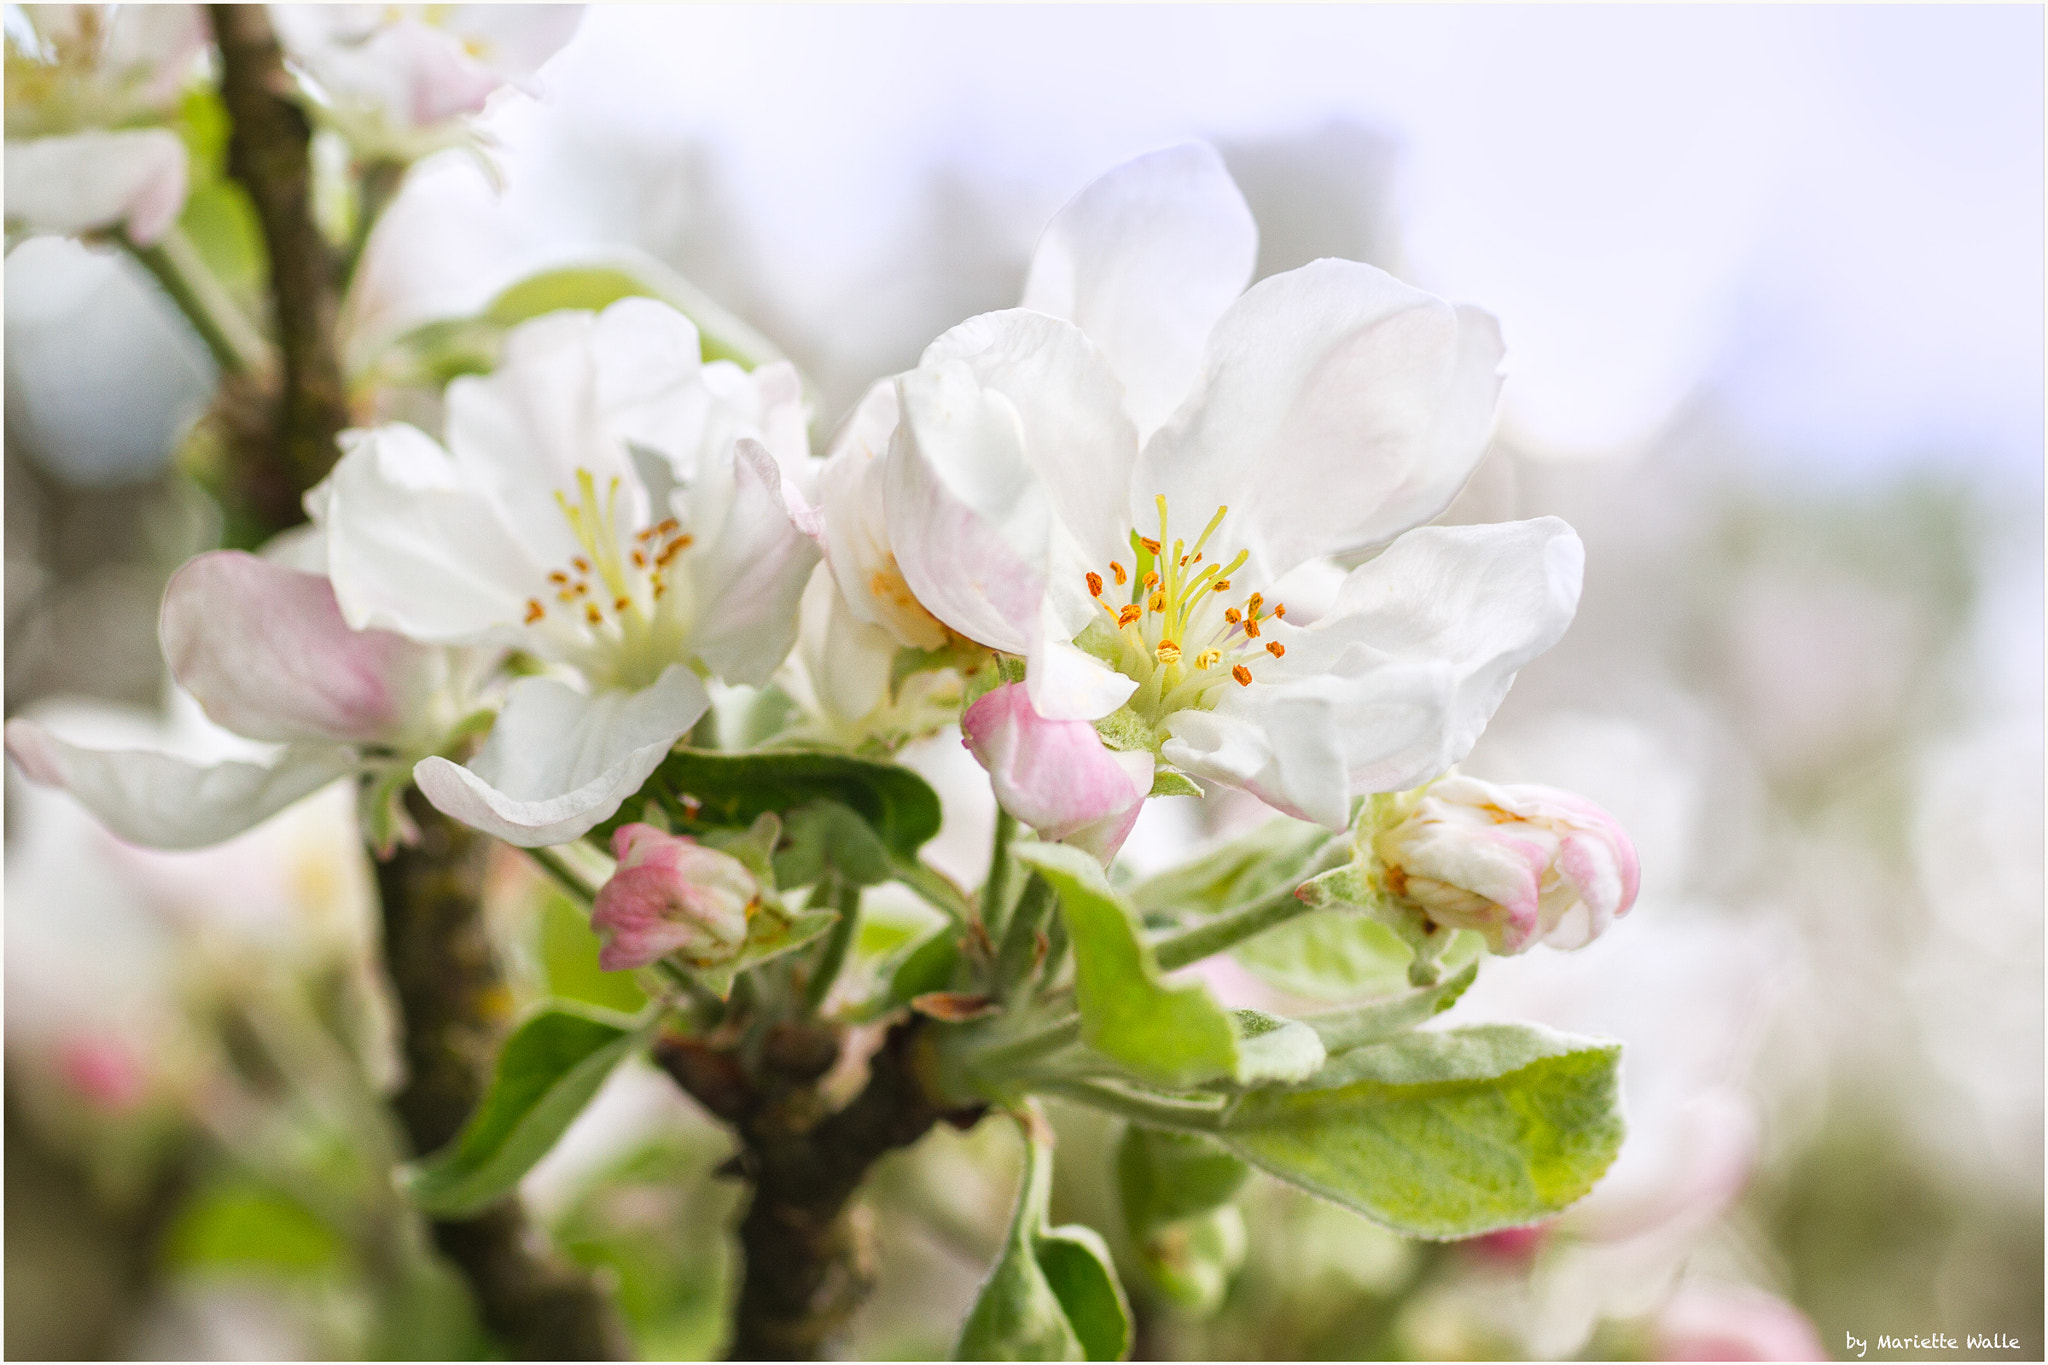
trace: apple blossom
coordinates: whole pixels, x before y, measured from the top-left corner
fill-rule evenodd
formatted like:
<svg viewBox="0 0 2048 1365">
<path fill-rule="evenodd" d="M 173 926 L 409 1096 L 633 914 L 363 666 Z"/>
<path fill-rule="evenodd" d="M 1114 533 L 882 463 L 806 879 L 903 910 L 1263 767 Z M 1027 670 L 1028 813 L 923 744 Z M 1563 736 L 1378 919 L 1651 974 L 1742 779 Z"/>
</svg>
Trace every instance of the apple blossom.
<svg viewBox="0 0 2048 1365">
<path fill-rule="evenodd" d="M 892 380 L 873 385 L 837 433 L 818 475 L 819 518 L 827 563 L 852 618 L 881 630 L 902 647 L 936 650 L 948 642 L 947 628 L 923 606 L 907 584 L 890 543 L 885 495 L 888 448 L 898 421 L 897 390 Z"/>
<path fill-rule="evenodd" d="M 940 337 L 898 382 L 902 416 L 886 463 L 888 536 L 905 582 L 933 617 L 970 640 L 1026 659 L 1029 700 L 1044 719 L 1098 721 L 1122 749 L 1145 749 L 1187 773 L 1246 788 L 1283 811 L 1341 829 L 1353 792 L 1401 790 L 1431 779 L 1467 752 L 1521 666 L 1557 640 L 1576 609 L 1583 555 L 1577 536 L 1558 519 L 1412 531 L 1346 578 L 1329 613 L 1308 626 L 1291 623 L 1273 585 L 1301 564 L 1383 543 L 1443 509 L 1483 454 L 1499 388 L 1500 337 L 1491 317 L 1420 292 L 1365 264 L 1325 259 L 1243 289 L 1254 255 L 1249 213 L 1213 149 L 1192 144 L 1149 155 L 1103 177 L 1060 212 L 1041 241 L 1021 309 L 976 316 Z"/>
<path fill-rule="evenodd" d="M 1067 842 L 1097 855 L 1107 864 L 1129 834 L 1153 785 L 1154 761 L 1148 752 L 1116 752 L 1105 747 L 1091 725 L 1081 720 L 1047 720 L 1034 709 L 1023 684 L 1011 683 L 995 688 L 970 706 L 961 718 L 964 743 L 986 769 L 1000 806 L 1048 839 Z"/>
<path fill-rule="evenodd" d="M 903 649 L 889 631 L 855 617 L 826 564 L 815 569 L 801 599 L 796 649 L 777 676 L 777 681 L 807 718 L 782 736 L 786 740 L 815 740 L 846 749 L 892 751 L 903 743 L 930 733 L 957 719 L 962 688 L 960 674 L 951 667 L 920 668 L 900 678 L 896 670 Z"/>
<path fill-rule="evenodd" d="M 143 126 L 170 115 L 206 44 L 206 27 L 196 7 L 185 5 L 39 5 L 18 7 L 18 23 L 11 13 L 7 36 L 5 182 L 6 219 L 11 228 L 70 235 L 122 226 L 137 246 L 151 246 L 169 231 L 183 208 L 187 187 L 187 155 L 181 138 L 166 128 Z"/>
<path fill-rule="evenodd" d="M 245 738 L 282 745 L 267 762 L 230 760 L 202 766 L 162 752 L 97 750 L 67 743 L 32 721 L 16 719 L 6 726 L 6 747 L 26 777 L 68 790 L 119 837 L 149 847 L 183 849 L 211 845 L 240 833 L 338 778 L 399 768 L 442 745 L 469 709 L 474 660 L 379 630 L 350 629 L 325 578 L 238 551 L 201 554 L 180 569 L 167 586 L 160 621 L 160 638 L 173 676 L 221 728 Z"/>
<path fill-rule="evenodd" d="M 334 592 L 351 626 L 386 629 L 425 643 L 502 645 L 557 666 L 548 674 L 514 681 L 487 743 L 467 768 L 434 756 L 414 770 L 421 789 L 442 811 L 519 846 L 570 841 L 615 811 L 710 706 L 702 677 L 763 686 L 787 654 L 796 632 L 798 600 L 819 552 L 795 519 L 806 509 L 777 459 L 798 470 L 808 457 L 797 376 L 785 362 L 747 373 L 729 362 L 702 364 L 697 330 L 679 312 L 645 299 L 625 299 L 599 314 L 555 313 L 515 327 L 493 375 L 458 379 L 447 388 L 446 447 L 405 423 L 344 434 L 345 455 L 307 503 L 326 532 Z"/>
<path fill-rule="evenodd" d="M 642 967 L 673 952 L 693 967 L 715 966 L 736 956 L 746 940 L 749 918 L 761 901 L 761 887 L 752 872 L 739 859 L 684 836 L 673 836 L 644 823 L 622 825 L 613 835 L 612 846 L 619 866 L 596 895 L 591 923 L 606 938 L 599 958 L 604 971 Z"/>
<path fill-rule="evenodd" d="M 1688 1277 L 1650 1324 L 1655 1359 L 1667 1361 L 1817 1361 L 1831 1358 L 1811 1320 L 1794 1305 L 1760 1288 L 1701 1277 Z"/>
<path fill-rule="evenodd" d="M 409 161 L 468 139 L 466 117 L 480 112 L 491 95 L 508 84 L 523 86 L 542 64 L 569 40 L 581 19 L 581 5 L 309 5 L 271 5 L 271 19 L 314 108 L 341 131 L 359 155 Z"/>
<path fill-rule="evenodd" d="M 1406 818 L 1372 838 L 1387 890 L 1437 925 L 1479 931 L 1494 953 L 1516 954 L 1540 941 L 1559 947 L 1580 947 L 1599 935 L 1634 903 L 1640 880 L 1638 860 L 1628 836 L 1605 810 L 1574 794 L 1534 784 L 1498 785 L 1455 774 L 1430 785 Z"/>
</svg>

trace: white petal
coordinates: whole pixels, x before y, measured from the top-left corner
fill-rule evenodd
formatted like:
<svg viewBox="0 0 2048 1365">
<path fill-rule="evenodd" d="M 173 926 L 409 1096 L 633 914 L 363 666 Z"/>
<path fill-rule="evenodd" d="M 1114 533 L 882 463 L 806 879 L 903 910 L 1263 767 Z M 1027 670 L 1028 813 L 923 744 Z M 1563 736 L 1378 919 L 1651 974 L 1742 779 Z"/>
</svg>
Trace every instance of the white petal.
<svg viewBox="0 0 2048 1365">
<path fill-rule="evenodd" d="M 1028 650 L 1026 681 L 1032 707 L 1044 720 L 1098 720 L 1119 708 L 1136 689 L 1138 683 L 1069 643 L 1072 633 L 1052 627 L 1050 603 L 1043 613 L 1048 619 Z"/>
<path fill-rule="evenodd" d="M 808 693 L 807 700 L 836 726 L 851 727 L 888 702 L 897 642 L 886 632 L 862 621 L 850 611 L 830 571 L 821 565 L 813 573 L 803 595 L 798 649 L 802 676 L 791 683 Z"/>
<path fill-rule="evenodd" d="M 483 749 L 466 769 L 438 756 L 420 762 L 413 771 L 421 791 L 438 808 L 458 820 L 522 848 L 573 841 L 606 818 L 643 784 L 675 743 L 706 711 L 710 701 L 700 681 L 682 665 L 671 665 L 651 687 L 635 692 L 612 690 L 591 697 L 550 678 L 527 678 L 515 683 Z"/>
<path fill-rule="evenodd" d="M 1584 550 L 1572 528 L 1554 517 L 1523 522 L 1414 530 L 1348 577 L 1330 616 L 1306 629 L 1271 622 L 1268 633 L 1286 647 L 1286 657 L 1257 666 L 1258 683 L 1226 693 L 1216 712 L 1269 732 L 1290 722 L 1276 708 L 1304 696 L 1327 708 L 1351 792 L 1404 790 L 1436 776 L 1467 755 L 1520 668 L 1559 640 L 1576 610 Z"/>
<path fill-rule="evenodd" d="M 690 636 L 691 649 L 716 676 L 729 683 L 763 686 L 788 654 L 796 636 L 799 604 L 804 586 L 821 555 L 816 543 L 799 528 L 785 499 L 780 472 L 770 453 L 756 441 L 742 438 L 733 453 L 735 493 L 716 538 L 688 561 L 698 605 Z"/>
<path fill-rule="evenodd" d="M 1126 388 L 1125 407 L 1142 435 L 1149 435 L 1177 406 L 1191 387 L 1204 341 L 1217 320 L 1250 280 L 1257 252 L 1257 230 L 1248 207 L 1217 153 L 1205 144 L 1187 143 L 1142 156 L 1103 175 L 1060 210 L 1037 243 L 1021 306 L 1075 322 L 1103 351 Z"/>
<path fill-rule="evenodd" d="M 545 582 L 545 568 L 533 560 L 487 499 L 463 480 L 449 456 L 425 434 L 405 424 L 392 424 L 343 437 L 348 449 L 317 493 L 326 522 L 330 576 L 344 617 L 353 628 L 381 627 L 427 643 L 517 642 L 505 630 L 522 620 L 528 595 Z"/>
<path fill-rule="evenodd" d="M 1004 397 L 981 387 L 965 364 L 955 361 L 914 370 L 898 381 L 903 415 L 889 453 L 885 489 L 889 538 L 904 578 L 915 595 L 935 617 L 967 638 L 1009 653 L 1027 653 L 1046 587 L 1045 566 L 1053 517 L 1043 489 L 1026 461 L 1022 425 L 1014 406 Z"/>
<path fill-rule="evenodd" d="M 384 630 L 354 631 L 345 623 L 327 578 L 289 569 L 245 553 L 221 551 L 200 555 L 181 567 L 166 588 L 158 630 L 172 673 L 217 724 L 246 737 L 270 741 L 317 740 L 370 743 L 395 741 L 432 692 L 436 652 Z"/>
<path fill-rule="evenodd" d="M 146 847 L 181 849 L 204 847 L 235 836 L 356 768 L 355 752 L 338 745 L 311 743 L 288 745 L 271 765 L 237 761 L 201 765 L 153 751 L 87 749 L 65 743 L 32 722 L 14 719 L 6 724 L 6 749 L 30 780 L 67 790 L 118 837 Z"/>
<path fill-rule="evenodd" d="M 948 331 L 926 348 L 919 369 L 961 361 L 984 391 L 1001 395 L 1015 410 L 1021 430 L 1023 460 L 1038 477 L 1054 512 L 1082 553 L 1084 564 L 1100 568 L 1109 558 L 1130 553 L 1124 512 L 1138 447 L 1136 430 L 1123 410 L 1118 378 L 1091 339 L 1069 322 L 1020 309 L 978 315 Z M 918 437 L 929 453 L 941 433 L 920 429 Z M 935 461 L 950 466 L 949 456 L 933 454 Z"/>
<path fill-rule="evenodd" d="M 1192 774 L 1246 789 L 1280 811 L 1339 830 L 1348 820 L 1349 789 L 1335 705 L 1310 684 L 1292 691 L 1255 685 L 1242 691 L 1263 693 L 1259 698 L 1231 697 L 1212 712 L 1182 711 L 1168 717 L 1166 726 L 1172 737 L 1162 746 L 1161 757 Z"/>
<path fill-rule="evenodd" d="M 824 550 L 847 611 L 860 621 L 886 630 L 900 645 L 925 650 L 940 648 L 946 641 L 945 628 L 918 601 L 904 578 L 889 540 L 884 494 L 887 475 L 887 453 L 897 425 L 898 405 L 894 379 L 874 383 L 833 439 L 831 450 L 817 476 Z"/>
<path fill-rule="evenodd" d="M 1442 510 L 1482 456 L 1499 388 L 1499 337 L 1491 319 L 1475 310 L 1461 310 L 1358 262 L 1323 260 L 1260 282 L 1223 316 L 1211 338 L 1196 391 L 1143 450 L 1132 491 L 1139 504 L 1164 491 L 1198 523 L 1220 504 L 1233 509 L 1221 538 L 1253 551 L 1253 570 L 1269 580 L 1308 558 L 1375 544 Z"/>
<path fill-rule="evenodd" d="M 125 224 L 129 238 L 140 246 L 152 245 L 170 228 L 183 208 L 187 186 L 187 155 L 181 139 L 167 130 L 157 128 L 121 131 L 89 131 L 57 137 L 9 140 L 5 143 L 5 217 L 10 224 L 22 224 L 31 231 L 74 234 Z"/>
<path fill-rule="evenodd" d="M 628 533 L 649 523 L 649 497 L 621 436 L 605 419 L 597 360 L 596 319 L 587 313 L 561 311 L 523 323 L 509 332 L 497 367 L 489 376 L 460 378 L 449 384 L 446 396 L 447 444 L 464 483 L 485 493 L 534 558 L 552 568 L 565 566 L 582 549 L 557 498 L 579 501 L 579 474 L 590 477 L 600 502 L 614 497 L 616 523 Z"/>
</svg>

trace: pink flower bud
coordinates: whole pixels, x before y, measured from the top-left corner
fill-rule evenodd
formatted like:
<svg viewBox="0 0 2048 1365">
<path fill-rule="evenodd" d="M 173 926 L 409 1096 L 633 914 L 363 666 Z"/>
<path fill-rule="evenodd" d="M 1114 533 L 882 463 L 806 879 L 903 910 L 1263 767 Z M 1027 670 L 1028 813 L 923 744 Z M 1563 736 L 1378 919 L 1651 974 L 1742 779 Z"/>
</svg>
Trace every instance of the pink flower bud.
<svg viewBox="0 0 2048 1365">
<path fill-rule="evenodd" d="M 1748 1286 L 1700 1279 L 1687 1279 L 1658 1313 L 1652 1325 L 1654 1359 L 1671 1361 L 1815 1361 L 1830 1358 L 1811 1321 L 1798 1308 L 1765 1291 Z"/>
<path fill-rule="evenodd" d="M 672 836 L 643 822 L 619 827 L 612 840 L 619 866 L 597 895 L 591 925 L 607 938 L 599 958 L 604 971 L 641 967 L 673 952 L 694 967 L 712 966 L 735 957 L 746 938 L 750 914 L 760 901 L 760 886 L 749 869 L 737 859 L 683 836 Z"/>
<path fill-rule="evenodd" d="M 1133 827 L 1154 780 L 1152 755 L 1108 750 L 1092 724 L 1081 720 L 1048 720 L 1035 712 L 1024 684 L 1013 682 L 992 690 L 967 709 L 961 721 L 965 745 L 989 773 L 993 790 L 1001 807 L 1045 838 L 1073 844 L 1109 862 Z"/>
<path fill-rule="evenodd" d="M 1407 819 L 1373 839 L 1388 890 L 1438 925 L 1478 931 L 1496 954 L 1516 954 L 1541 941 L 1562 949 L 1584 946 L 1632 906 L 1638 890 L 1639 866 L 1631 840 L 1608 813 L 1577 795 L 1539 785 L 1497 785 L 1455 775 L 1432 784 Z"/>
</svg>

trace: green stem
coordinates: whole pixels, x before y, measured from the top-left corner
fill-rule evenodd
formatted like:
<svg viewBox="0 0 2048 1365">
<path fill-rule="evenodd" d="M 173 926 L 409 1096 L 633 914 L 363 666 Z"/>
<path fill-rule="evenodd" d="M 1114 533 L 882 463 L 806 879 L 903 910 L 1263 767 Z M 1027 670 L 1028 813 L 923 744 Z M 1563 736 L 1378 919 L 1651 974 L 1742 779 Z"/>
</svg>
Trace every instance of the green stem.
<svg viewBox="0 0 2048 1365">
<path fill-rule="evenodd" d="M 1043 877 L 1034 872 L 1027 882 L 1001 939 L 996 962 L 996 993 L 999 998 L 1007 996 L 1028 977 L 1035 962 L 1039 926 L 1051 909 L 1054 898 L 1052 887 Z"/>
<path fill-rule="evenodd" d="M 1104 1111 L 1149 1126 L 1196 1132 L 1218 1132 L 1223 1127 L 1222 1106 L 1205 1105 L 1148 1096 L 1085 1080 L 1045 1081 L 1033 1086 L 1034 1090 Z"/>
<path fill-rule="evenodd" d="M 968 1067 L 976 1076 L 999 1076 L 1015 1073 L 1023 1064 L 1058 1051 L 1080 1040 L 1081 1022 L 1079 1015 L 1073 1015 L 1038 1031 L 993 1047 L 973 1057 Z"/>
<path fill-rule="evenodd" d="M 149 270 L 191 324 L 224 373 L 262 373 L 274 364 L 269 344 L 209 268 L 182 229 L 174 226 L 157 244 L 146 248 L 133 247 L 124 236 L 116 235 L 143 267 Z"/>
<path fill-rule="evenodd" d="M 989 869 L 980 897 L 981 920 L 992 941 L 1000 940 L 1008 906 L 1009 887 L 1015 865 L 1009 851 L 1019 823 L 1015 817 L 999 807 L 994 831 Z"/>
<path fill-rule="evenodd" d="M 1311 910 L 1295 896 L 1297 884 L 1343 863 L 1350 854 L 1349 839 L 1339 834 L 1325 843 L 1306 867 L 1285 885 L 1250 903 L 1219 914 L 1198 925 L 1154 940 L 1151 946 L 1160 971 L 1171 971 L 1216 954 Z"/>
<path fill-rule="evenodd" d="M 553 848 L 529 848 L 523 851 L 574 899 L 586 908 L 593 906 L 598 891 L 558 853 Z"/>
<path fill-rule="evenodd" d="M 805 986 L 805 1012 L 814 1015 L 820 1010 L 842 968 L 856 934 L 859 916 L 860 887 L 839 882 L 835 876 L 830 898 L 840 916 L 827 936 L 813 972 Z"/>
<path fill-rule="evenodd" d="M 893 877 L 944 914 L 956 924 L 964 924 L 970 916 L 970 908 L 965 897 L 949 879 L 916 859 L 893 858 L 891 864 Z"/>
<path fill-rule="evenodd" d="M 341 278 L 344 286 L 353 278 L 373 229 L 403 183 L 410 163 L 379 157 L 361 167 L 357 208 L 350 241 L 343 259 Z"/>
</svg>

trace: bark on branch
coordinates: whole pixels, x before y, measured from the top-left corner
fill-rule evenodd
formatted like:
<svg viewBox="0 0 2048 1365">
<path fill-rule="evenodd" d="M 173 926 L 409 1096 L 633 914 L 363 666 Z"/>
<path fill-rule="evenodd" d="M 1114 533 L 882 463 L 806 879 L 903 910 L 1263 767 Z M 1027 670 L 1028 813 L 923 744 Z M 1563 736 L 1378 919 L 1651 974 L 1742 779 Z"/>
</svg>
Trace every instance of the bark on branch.
<svg viewBox="0 0 2048 1365">
<path fill-rule="evenodd" d="M 422 833 L 418 844 L 400 849 L 376 870 L 383 910 L 384 950 L 402 1018 L 407 1080 L 393 1104 L 415 1152 L 438 1150 L 455 1136 L 487 1086 L 510 1017 L 510 1000 L 485 932 L 480 893 L 490 841 L 439 813 L 413 792 L 407 806 Z M 465 1273 L 485 1324 L 521 1359 L 631 1359 L 629 1339 L 611 1304 L 589 1275 L 556 1259 L 529 1226 L 515 1197 L 472 1219 L 435 1222 L 435 1244 Z"/>
<path fill-rule="evenodd" d="M 292 85 L 264 5 L 220 3 L 209 8 L 221 62 L 221 94 L 231 121 L 229 170 L 253 201 L 268 253 L 274 332 L 283 366 L 277 393 L 242 397 L 269 406 L 269 460 L 239 459 L 237 492 L 248 502 L 247 512 L 274 530 L 304 521 L 299 496 L 324 476 L 337 457 L 336 437 L 351 421 L 335 340 L 338 311 L 333 253 L 314 222 L 311 205 L 310 124 L 292 95 Z"/>
</svg>

